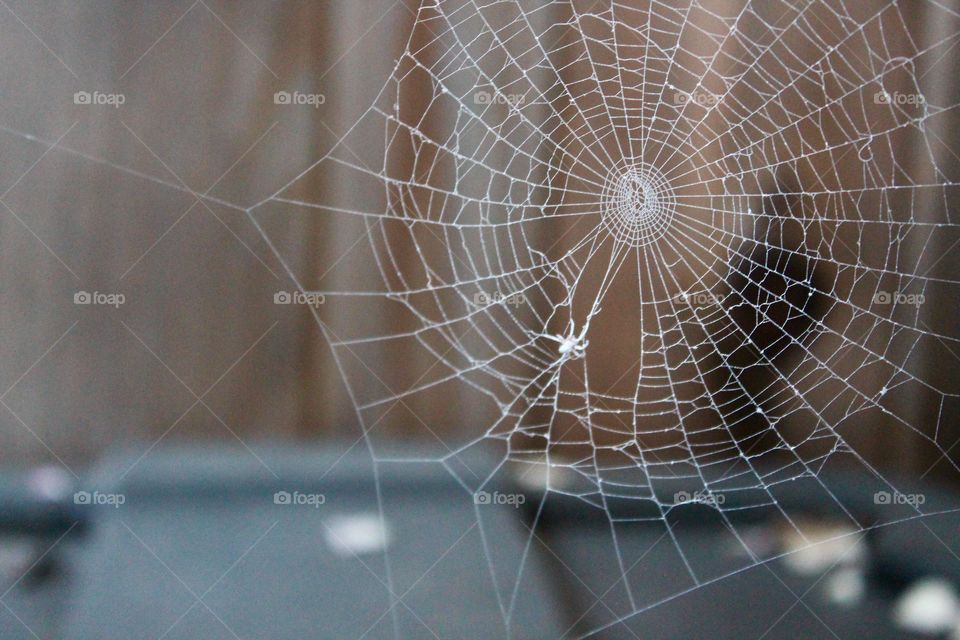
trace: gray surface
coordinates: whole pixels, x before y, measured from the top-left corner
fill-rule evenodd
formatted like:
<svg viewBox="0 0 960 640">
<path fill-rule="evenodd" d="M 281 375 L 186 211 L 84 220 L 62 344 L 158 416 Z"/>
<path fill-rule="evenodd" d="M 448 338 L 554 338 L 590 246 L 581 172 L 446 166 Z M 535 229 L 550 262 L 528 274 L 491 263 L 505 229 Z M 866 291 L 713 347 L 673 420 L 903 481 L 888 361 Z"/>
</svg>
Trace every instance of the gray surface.
<svg viewBox="0 0 960 640">
<path fill-rule="evenodd" d="M 385 468 L 379 484 L 391 541 L 388 567 L 382 554 L 347 557 L 334 553 L 326 541 L 326 524 L 337 515 L 377 512 L 377 494 L 364 455 L 350 456 L 320 478 L 330 457 L 306 452 L 265 457 L 267 464 L 281 476 L 279 481 L 238 452 L 232 465 L 224 455 L 159 455 L 115 486 L 128 500 L 121 508 L 97 507 L 99 517 L 84 548 L 75 578 L 76 592 L 66 626 L 67 640 L 105 640 L 136 637 L 177 639 L 290 638 L 394 638 L 394 624 L 403 638 L 506 638 L 497 594 L 510 596 L 518 567 L 523 567 L 511 624 L 514 638 L 558 637 L 557 614 L 535 561 L 520 562 L 524 541 L 518 511 L 483 506 L 478 524 L 472 496 L 438 465 L 425 465 L 405 473 Z M 327 500 L 322 507 L 273 505 L 273 492 L 278 486 L 306 492 L 321 489 Z M 484 549 L 481 530 L 494 547 L 489 555 Z M 500 584 L 495 590 L 488 557 Z M 396 603 L 386 585 L 403 601 Z"/>
<path fill-rule="evenodd" d="M 47 567 L 37 567 L 25 574 L 20 571 L 4 573 L 0 579 L 0 592 L 4 606 L 0 606 L 0 638 L 7 640 L 55 640 L 61 637 L 60 629 L 67 606 L 69 578 L 63 567 L 61 552 L 68 551 L 72 544 L 69 540 L 62 540 L 55 551 L 46 557 L 57 562 L 50 577 L 40 582 L 36 575 Z M 36 539 L 36 551 L 41 554 L 55 542 L 51 539 Z M 1 545 L 8 545 L 9 539 L 5 537 L 0 540 Z"/>
<path fill-rule="evenodd" d="M 712 510 L 693 506 L 670 515 L 672 530 L 702 586 L 695 587 L 661 521 L 617 524 L 617 539 L 632 591 L 633 603 L 627 597 L 607 518 L 581 501 L 550 498 L 536 538 L 523 556 L 527 534 L 518 509 L 474 506 L 471 496 L 478 479 L 490 476 L 497 461 L 478 456 L 452 464 L 456 477 L 437 464 L 378 464 L 379 494 L 392 535 L 388 567 L 381 553 L 348 558 L 332 552 L 323 526 L 335 515 L 376 512 L 378 499 L 372 466 L 365 453 L 328 450 L 266 450 L 261 463 L 246 451 L 221 449 L 157 450 L 128 472 L 133 459 L 121 456 L 83 488 L 123 492 L 127 501 L 121 508 L 89 507 L 84 512 L 94 520 L 85 536 L 75 528 L 49 556 L 60 569 L 42 583 L 32 572 L 5 596 L 0 611 L 0 639 L 229 638 L 431 638 L 549 638 L 574 637 L 603 628 L 595 638 L 694 639 L 907 638 L 889 624 L 891 603 L 909 581 L 954 566 L 960 515 L 954 513 L 880 526 L 867 537 L 874 550 L 873 575 L 865 602 L 848 609 L 829 602 L 819 578 L 798 576 L 777 560 L 759 566 L 743 556 Z M 275 506 L 272 493 L 279 489 L 324 492 L 328 501 L 320 508 Z M 870 505 L 873 488 L 852 475 L 834 485 L 859 509 Z M 926 492 L 931 506 L 956 504 L 953 492 Z M 499 613 L 516 591 L 509 636 Z M 752 516 L 736 525 L 742 534 L 764 523 Z M 780 497 L 799 510 L 804 487 L 796 486 L 797 498 Z M 396 604 L 384 582 L 404 601 Z M 38 541 L 37 549 L 49 548 L 50 540 Z"/>
</svg>

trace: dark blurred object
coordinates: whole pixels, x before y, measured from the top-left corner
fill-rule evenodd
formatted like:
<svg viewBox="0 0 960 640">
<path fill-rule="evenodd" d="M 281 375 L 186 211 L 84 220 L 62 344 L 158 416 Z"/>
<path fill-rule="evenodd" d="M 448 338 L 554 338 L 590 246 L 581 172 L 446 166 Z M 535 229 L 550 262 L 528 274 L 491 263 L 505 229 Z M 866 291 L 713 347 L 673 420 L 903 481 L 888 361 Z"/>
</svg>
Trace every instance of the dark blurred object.
<svg viewBox="0 0 960 640">
<path fill-rule="evenodd" d="M 83 519 L 82 511 L 74 508 L 72 497 L 75 480 L 65 472 L 55 467 L 40 467 L 26 474 L 7 473 L 0 476 L 0 535 L 23 534 L 35 536 L 59 536 Z"/>
</svg>

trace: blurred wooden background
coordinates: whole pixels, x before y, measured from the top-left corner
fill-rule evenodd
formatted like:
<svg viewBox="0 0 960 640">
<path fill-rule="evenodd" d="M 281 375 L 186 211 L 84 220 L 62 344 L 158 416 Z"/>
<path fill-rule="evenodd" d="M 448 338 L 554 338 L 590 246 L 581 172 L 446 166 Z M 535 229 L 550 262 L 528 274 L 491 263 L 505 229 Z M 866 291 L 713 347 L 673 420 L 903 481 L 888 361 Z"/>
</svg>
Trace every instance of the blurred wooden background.
<svg viewBox="0 0 960 640">
<path fill-rule="evenodd" d="M 0 167 L 0 373 L 0 461 L 55 461 L 78 467 L 116 446 L 194 439 L 242 440 L 254 448 L 261 439 L 335 437 L 351 442 L 361 435 L 357 416 L 323 336 L 307 310 L 273 305 L 274 293 L 293 290 L 290 279 L 241 209 L 261 201 L 325 154 L 375 100 L 407 42 L 419 3 L 414 0 L 321 0 L 314 2 L 33 2 L 9 0 L 0 15 L 5 64 L 0 72 L 0 141 L 5 161 Z M 346 273 L 341 258 L 366 241 L 362 227 L 310 211 L 265 205 L 256 214 L 287 263 L 311 289 L 347 289 L 358 273 Z M 497 419 L 491 407 L 466 391 L 460 396 L 412 398 L 376 425 L 385 438 L 413 439 L 443 449 L 472 440 Z M 926 469 L 938 455 L 889 423 L 851 428 L 860 451 L 891 467 Z M 357 202 L 350 173 L 325 164 L 301 180 L 302 188 L 332 201 Z M 912 358 L 910 367 L 947 387 L 958 371 L 955 357 L 926 343 Z M 946 449 L 960 432 L 927 397 L 904 399 L 900 412 L 913 425 L 945 423 L 951 432 L 939 434 Z M 364 321 L 369 332 L 385 334 L 403 321 L 388 315 L 360 318 L 349 305 L 323 310 L 330 327 Z M 422 353 L 383 353 L 373 353 L 365 364 L 375 371 L 422 370 L 433 363 Z M 945 304 L 923 309 L 926 324 L 956 336 L 956 290 L 943 291 Z M 947 233 L 933 240 L 906 238 L 945 256 L 930 273 L 956 274 L 960 261 Z M 948 37 L 939 10 L 912 11 L 913 33 L 934 42 Z M 942 104 L 958 102 L 956 55 L 936 63 Z M 76 291 L 123 293 L 127 301 L 118 309 L 73 304 Z M 614 383 L 635 359 L 615 346 L 605 349 L 609 363 L 597 384 Z M 119 109 L 73 104 L 75 91 L 122 93 L 126 101 Z M 274 104 L 277 90 L 324 95 L 319 107 Z M 956 167 L 956 134 L 941 122 L 949 142 L 933 151 L 942 165 Z M 948 202 L 906 201 L 922 220 L 927 206 L 936 222 L 945 206 L 955 212 L 955 193 Z M 817 181 L 815 169 L 785 187 L 799 192 Z M 607 329 L 614 336 L 634 320 L 626 312 Z M 839 171 L 862 171 L 858 158 L 846 158 Z M 741 3 L 717 1 L 717 10 L 737 9 Z M 430 34 L 416 33 L 415 42 L 429 48 Z M 556 20 L 568 17 L 569 7 L 556 6 Z M 863 249 L 887 255 L 888 246 Z"/>
</svg>

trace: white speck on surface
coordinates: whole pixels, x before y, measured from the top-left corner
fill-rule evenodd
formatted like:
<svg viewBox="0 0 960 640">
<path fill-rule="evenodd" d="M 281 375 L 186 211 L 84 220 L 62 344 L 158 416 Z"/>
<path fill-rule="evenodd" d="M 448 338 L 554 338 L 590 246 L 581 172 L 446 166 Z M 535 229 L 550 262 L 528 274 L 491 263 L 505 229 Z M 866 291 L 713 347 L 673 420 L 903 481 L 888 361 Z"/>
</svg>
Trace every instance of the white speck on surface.
<svg viewBox="0 0 960 640">
<path fill-rule="evenodd" d="M 73 485 L 69 476 L 64 470 L 57 467 L 47 466 L 41 466 L 32 471 L 28 479 L 28 487 L 34 495 L 44 500 L 55 501 L 63 499 L 73 491 Z"/>
<path fill-rule="evenodd" d="M 786 554 L 783 560 L 785 565 L 795 573 L 801 575 L 814 575 L 826 571 L 835 565 L 854 566 L 864 563 L 867 553 L 867 547 L 862 541 L 852 535 L 854 531 L 849 526 L 824 522 L 810 522 L 803 525 L 803 535 L 792 529 L 786 530 L 782 544 Z"/>
<path fill-rule="evenodd" d="M 750 526 L 742 532 L 738 540 L 730 540 L 727 555 L 740 558 L 751 557 L 766 557 L 777 553 L 779 549 L 779 540 L 777 532 L 768 526 L 763 525 L 759 526 Z"/>
<path fill-rule="evenodd" d="M 903 592 L 894 605 L 893 618 L 896 625 L 906 631 L 930 635 L 942 634 L 956 628 L 960 619 L 960 602 L 953 584 L 944 579 L 931 577 L 918 580 L 913 583 Z"/>
<path fill-rule="evenodd" d="M 328 546 L 338 555 L 346 556 L 361 555 L 382 552 L 387 546 L 389 542 L 389 533 L 385 522 L 376 513 L 360 513 L 358 514 L 348 514 L 331 517 L 326 523 L 325 536 Z"/>
<path fill-rule="evenodd" d="M 545 458 L 532 462 L 525 462 L 518 465 L 514 470 L 514 480 L 527 491 L 563 490 L 568 489 L 573 481 L 569 469 L 549 462 Z"/>
<path fill-rule="evenodd" d="M 0 576 L 5 582 L 9 580 L 18 580 L 29 570 L 36 551 L 33 542 L 22 538 L 2 536 L 0 540 Z"/>
<path fill-rule="evenodd" d="M 855 567 L 847 567 L 839 570 L 830 575 L 825 585 L 826 594 L 829 601 L 834 604 L 846 607 L 854 607 L 862 601 L 866 590 L 866 581 L 862 569 Z"/>
</svg>

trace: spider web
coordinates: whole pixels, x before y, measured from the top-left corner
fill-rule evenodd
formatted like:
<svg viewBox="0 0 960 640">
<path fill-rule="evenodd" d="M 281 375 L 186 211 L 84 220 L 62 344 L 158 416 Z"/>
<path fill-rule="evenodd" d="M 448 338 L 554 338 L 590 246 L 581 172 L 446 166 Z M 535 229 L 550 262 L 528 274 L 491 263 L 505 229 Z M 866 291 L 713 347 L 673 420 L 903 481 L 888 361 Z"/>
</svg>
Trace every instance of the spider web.
<svg viewBox="0 0 960 640">
<path fill-rule="evenodd" d="M 936 310 L 956 308 L 959 282 L 945 267 L 960 238 L 956 213 L 960 167 L 952 126 L 960 99 L 936 71 L 960 40 L 960 11 L 935 1 L 920 3 L 932 21 L 896 2 L 643 3 L 428 0 L 419 9 L 408 44 L 378 98 L 334 147 L 279 190 L 250 208 L 218 201 L 246 213 L 302 293 L 323 295 L 327 304 L 311 310 L 333 353 L 375 464 L 441 462 L 473 496 L 509 473 L 543 488 L 537 519 L 557 496 L 582 503 L 605 517 L 630 606 L 588 636 L 696 589 L 784 555 L 759 551 L 745 533 L 744 512 L 776 520 L 812 547 L 794 497 L 803 494 L 858 535 L 872 528 L 956 509 L 956 505 L 901 504 L 865 519 L 832 475 L 841 468 L 888 495 L 904 495 L 913 485 L 889 480 L 874 463 L 873 438 L 912 443 L 954 473 L 949 427 L 958 399 L 956 365 L 928 366 L 941 353 L 960 351 L 955 319 Z M 343 238 L 356 229 L 362 242 L 322 269 L 347 287 L 310 286 L 299 276 L 261 220 L 270 214 L 320 216 Z M 620 543 L 626 526 L 661 524 L 688 581 L 672 593 L 646 602 L 635 599 L 627 573 L 640 560 Z M 711 574 L 693 560 L 673 517 L 692 508 L 725 529 L 744 553 L 739 564 Z M 507 629 L 537 530 L 536 522 L 510 577 L 495 567 L 496 541 L 483 539 Z M 386 453 L 381 425 L 417 422 L 438 446 L 402 460 Z M 464 461 L 473 449 L 495 450 L 495 463 L 483 470 Z M 80 156 L 179 189 L 177 185 L 75 151 Z"/>
<path fill-rule="evenodd" d="M 278 206 L 358 226 L 370 246 L 360 263 L 375 264 L 381 279 L 337 290 L 312 287 L 346 311 L 316 314 L 349 390 L 375 460 L 386 462 L 373 432 L 394 417 L 420 422 L 441 445 L 435 456 L 472 491 L 483 490 L 511 466 L 540 479 L 546 500 L 559 495 L 580 500 L 605 514 L 630 601 L 628 617 L 657 604 L 634 602 L 626 572 L 635 562 L 617 541 L 622 525 L 662 521 L 694 589 L 711 581 L 691 561 L 669 517 L 692 503 L 709 508 L 745 551 L 745 568 L 766 561 L 741 534 L 741 513 L 759 511 L 810 541 L 784 493 L 800 488 L 858 533 L 872 527 L 831 484 L 834 467 L 855 468 L 881 492 L 906 490 L 885 478 L 865 452 L 879 429 L 937 453 L 954 470 L 940 431 L 956 406 L 956 378 L 924 365 L 934 353 L 958 349 L 955 322 L 937 322 L 933 300 L 956 304 L 958 281 L 937 266 L 958 240 L 955 216 L 958 170 L 947 123 L 959 97 L 937 85 L 935 68 L 960 38 L 959 13 L 937 2 L 923 3 L 942 31 L 920 37 L 926 27 L 895 2 L 887 3 L 618 3 L 443 0 L 422 5 L 408 45 L 379 98 L 331 152 L 257 207 Z M 498 450 L 500 464 L 482 474 L 462 469 L 461 455 L 482 443 Z M 347 180 L 350 196 L 325 194 L 306 184 L 320 167 Z M 924 506 L 913 504 L 879 519 L 892 522 L 924 514 Z M 432 425 L 420 418 L 416 407 L 451 407 Z M 469 435 L 462 443 L 443 431 L 442 420 L 457 421 Z M 501 602 L 508 626 L 517 583 L 506 584 Z"/>
</svg>

